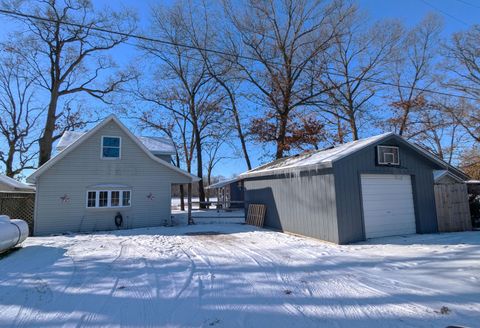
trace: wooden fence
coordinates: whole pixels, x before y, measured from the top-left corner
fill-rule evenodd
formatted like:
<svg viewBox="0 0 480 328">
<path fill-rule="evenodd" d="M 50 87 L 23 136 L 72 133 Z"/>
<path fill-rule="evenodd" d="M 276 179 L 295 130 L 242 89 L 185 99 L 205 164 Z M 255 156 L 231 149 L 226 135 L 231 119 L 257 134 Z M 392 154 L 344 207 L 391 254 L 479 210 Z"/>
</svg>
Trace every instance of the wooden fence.
<svg viewBox="0 0 480 328">
<path fill-rule="evenodd" d="M 437 184 L 434 186 L 436 206 L 438 227 L 439 232 L 448 232 L 472 230 L 472 225 L 470 213 L 468 196 L 466 184 Z"/>
<path fill-rule="evenodd" d="M 27 222 L 29 228 L 29 232 L 31 236 L 33 234 L 34 220 L 34 215 L 35 193 L 27 192 L 0 192 L 0 214 L 4 215 L 8 215 L 12 219 L 21 219 Z"/>
</svg>

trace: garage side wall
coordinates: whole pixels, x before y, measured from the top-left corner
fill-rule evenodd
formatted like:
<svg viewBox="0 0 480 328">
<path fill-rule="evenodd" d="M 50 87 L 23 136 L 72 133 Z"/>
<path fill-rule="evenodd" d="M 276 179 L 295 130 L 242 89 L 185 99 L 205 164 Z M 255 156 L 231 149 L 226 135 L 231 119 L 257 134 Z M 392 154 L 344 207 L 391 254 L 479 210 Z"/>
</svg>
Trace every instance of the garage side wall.
<svg viewBox="0 0 480 328">
<path fill-rule="evenodd" d="M 283 231 L 295 233 L 333 242 L 338 243 L 338 232 L 336 216 L 335 183 L 333 174 L 330 170 L 321 172 L 309 171 L 288 175 L 280 175 L 245 179 L 244 183 L 245 189 L 245 197 L 246 207 L 250 203 L 258 203 L 267 205 L 265 221 L 265 226 Z"/>
<path fill-rule="evenodd" d="M 333 169 L 335 174 L 335 182 L 340 244 L 365 240 L 364 229 L 360 174 L 406 174 L 411 175 L 416 221 L 417 233 L 426 233 L 437 232 L 437 226 L 432 169 L 438 169 L 436 164 L 423 157 L 406 145 L 393 138 L 389 140 L 382 141 L 381 145 L 399 146 L 400 152 L 400 166 L 396 167 L 380 166 L 376 165 L 376 145 L 372 145 L 356 153 L 334 163 Z"/>
</svg>

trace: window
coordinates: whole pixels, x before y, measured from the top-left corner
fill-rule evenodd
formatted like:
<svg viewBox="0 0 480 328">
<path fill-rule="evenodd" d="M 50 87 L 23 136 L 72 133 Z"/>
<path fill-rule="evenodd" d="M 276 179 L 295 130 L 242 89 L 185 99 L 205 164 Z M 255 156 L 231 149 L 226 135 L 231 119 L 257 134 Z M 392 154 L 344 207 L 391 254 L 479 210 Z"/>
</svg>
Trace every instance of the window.
<svg viewBox="0 0 480 328">
<path fill-rule="evenodd" d="M 120 206 L 120 191 L 111 191 L 111 207 L 115 207 Z"/>
<path fill-rule="evenodd" d="M 131 204 L 131 190 L 100 190 L 98 191 L 87 191 L 87 200 L 86 204 L 87 208 L 104 208 L 125 207 L 129 207 Z"/>
<path fill-rule="evenodd" d="M 120 158 L 121 154 L 121 138 L 119 137 L 102 136 L 102 158 L 112 159 L 116 159 Z"/>
<path fill-rule="evenodd" d="M 107 207 L 108 205 L 108 191 L 100 191 L 99 194 L 99 207 Z"/>
<path fill-rule="evenodd" d="M 87 194 L 87 207 L 96 207 L 96 192 L 89 191 Z"/>
<path fill-rule="evenodd" d="M 130 206 L 130 191 L 123 191 L 122 194 L 122 206 L 127 207 L 125 206 Z"/>
<path fill-rule="evenodd" d="M 379 165 L 399 165 L 399 148 L 394 146 L 377 146 L 377 161 Z"/>
</svg>

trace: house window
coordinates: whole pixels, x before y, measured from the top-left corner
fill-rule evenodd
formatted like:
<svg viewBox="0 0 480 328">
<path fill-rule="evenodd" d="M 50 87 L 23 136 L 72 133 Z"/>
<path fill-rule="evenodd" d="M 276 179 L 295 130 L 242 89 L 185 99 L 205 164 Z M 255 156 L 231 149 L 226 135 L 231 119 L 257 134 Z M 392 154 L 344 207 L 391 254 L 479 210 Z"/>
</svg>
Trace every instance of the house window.
<svg viewBox="0 0 480 328">
<path fill-rule="evenodd" d="M 87 194 L 87 207 L 96 207 L 96 192 L 94 191 L 89 191 Z"/>
<path fill-rule="evenodd" d="M 123 191 L 122 194 L 122 206 L 126 207 L 129 206 L 130 206 L 130 191 Z"/>
<path fill-rule="evenodd" d="M 107 207 L 108 205 L 108 191 L 100 191 L 99 194 L 99 207 Z"/>
<path fill-rule="evenodd" d="M 131 205 L 131 190 L 99 190 L 97 191 L 87 191 L 87 208 L 105 208 L 128 207 Z"/>
<path fill-rule="evenodd" d="M 121 154 L 121 138 L 119 137 L 102 136 L 102 158 L 111 159 L 116 159 L 120 158 Z"/>
<path fill-rule="evenodd" d="M 120 191 L 111 191 L 111 207 L 116 207 L 120 206 Z"/>
<path fill-rule="evenodd" d="M 379 165 L 399 165 L 399 148 L 394 146 L 377 146 L 377 161 Z"/>
</svg>

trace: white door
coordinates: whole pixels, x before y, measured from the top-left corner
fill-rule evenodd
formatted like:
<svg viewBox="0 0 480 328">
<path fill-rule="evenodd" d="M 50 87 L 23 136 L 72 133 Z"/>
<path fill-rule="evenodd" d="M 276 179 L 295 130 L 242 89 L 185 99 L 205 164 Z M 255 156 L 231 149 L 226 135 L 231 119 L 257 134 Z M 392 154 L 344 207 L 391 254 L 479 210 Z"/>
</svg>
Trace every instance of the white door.
<svg viewBox="0 0 480 328">
<path fill-rule="evenodd" d="M 361 174 L 362 195 L 366 238 L 371 238 L 398 235 L 416 233 L 416 227 L 411 179 L 409 175 L 369 174 Z"/>
</svg>

